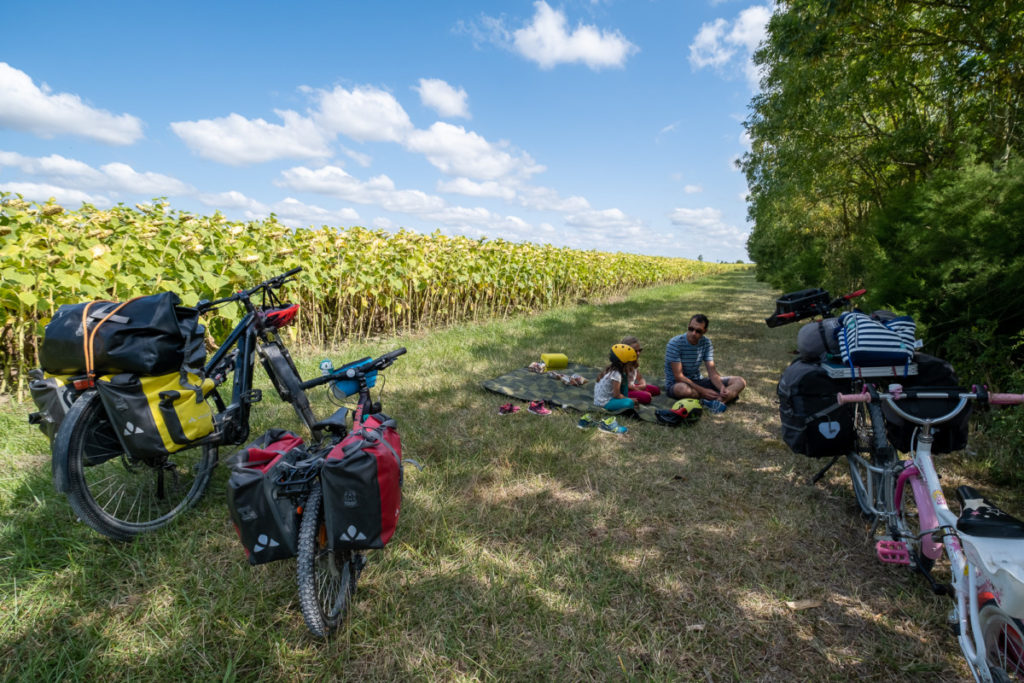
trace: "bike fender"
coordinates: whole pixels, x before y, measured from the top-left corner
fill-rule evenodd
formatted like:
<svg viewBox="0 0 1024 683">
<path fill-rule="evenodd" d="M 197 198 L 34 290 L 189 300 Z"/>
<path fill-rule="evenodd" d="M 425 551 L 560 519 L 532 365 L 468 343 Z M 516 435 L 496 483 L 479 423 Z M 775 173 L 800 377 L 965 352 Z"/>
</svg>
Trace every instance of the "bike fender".
<svg viewBox="0 0 1024 683">
<path fill-rule="evenodd" d="M 54 488 L 59 493 L 67 493 L 70 487 L 67 447 L 70 441 L 71 433 L 81 416 L 86 406 L 92 401 L 100 400 L 98 394 L 94 388 L 82 393 L 74 402 L 62 422 L 54 437 L 51 449 L 52 455 L 51 464 Z"/>
</svg>

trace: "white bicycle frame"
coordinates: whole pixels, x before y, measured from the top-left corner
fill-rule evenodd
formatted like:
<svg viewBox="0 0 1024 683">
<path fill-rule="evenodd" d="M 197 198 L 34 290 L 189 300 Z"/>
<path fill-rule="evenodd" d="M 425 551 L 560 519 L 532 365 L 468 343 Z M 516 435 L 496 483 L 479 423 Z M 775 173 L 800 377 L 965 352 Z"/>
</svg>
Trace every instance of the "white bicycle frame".
<svg viewBox="0 0 1024 683">
<path fill-rule="evenodd" d="M 884 493 L 883 510 L 877 510 L 872 476 L 865 482 L 853 482 L 864 487 L 876 518 L 876 525 L 899 513 L 904 487 L 910 484 L 918 512 L 920 552 L 934 561 L 944 551 L 949 560 L 954 602 L 950 623 L 957 625 L 959 645 L 976 681 L 987 683 L 994 680 L 986 656 L 986 645 L 980 615 L 980 594 L 991 595 L 1007 618 L 1024 619 L 1024 539 L 997 539 L 976 537 L 959 531 L 957 527 L 958 516 L 949 509 L 932 457 L 933 427 L 956 417 L 965 407 L 968 401 L 979 397 L 978 393 L 962 393 L 956 407 L 945 415 L 934 418 L 921 418 L 906 412 L 898 404 L 900 389 L 891 393 L 878 393 L 879 397 L 902 418 L 920 426 L 915 444 L 911 450 L 911 460 L 898 460 L 883 466 L 872 465 L 858 455 L 850 454 L 864 468 L 882 476 L 882 486 L 892 490 Z M 839 394 L 839 404 L 854 402 L 870 403 L 871 397 L 867 392 L 860 394 Z M 994 403 L 1023 403 L 1024 395 L 992 394 L 989 400 Z M 949 398 L 949 393 L 916 392 L 918 398 Z M 885 474 L 888 467 L 896 468 L 895 482 Z"/>
</svg>

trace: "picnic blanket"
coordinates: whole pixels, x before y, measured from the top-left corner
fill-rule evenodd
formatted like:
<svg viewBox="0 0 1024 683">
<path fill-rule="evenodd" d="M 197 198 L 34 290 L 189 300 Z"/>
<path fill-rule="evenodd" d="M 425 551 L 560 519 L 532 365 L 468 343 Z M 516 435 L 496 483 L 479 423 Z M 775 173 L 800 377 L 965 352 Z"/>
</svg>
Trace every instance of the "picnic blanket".
<svg viewBox="0 0 1024 683">
<path fill-rule="evenodd" d="M 490 391 L 526 401 L 547 400 L 552 405 L 574 410 L 599 414 L 607 412 L 593 404 L 594 384 L 601 369 L 569 362 L 569 367 L 556 371 L 566 375 L 579 374 L 588 380 L 583 386 L 570 386 L 565 384 L 550 373 L 538 373 L 530 371 L 524 367 L 482 383 L 483 387 Z M 654 397 L 651 404 L 607 414 L 632 414 L 645 421 L 657 423 L 656 409 L 671 409 L 674 400 L 667 398 L 663 392 L 661 396 Z"/>
</svg>

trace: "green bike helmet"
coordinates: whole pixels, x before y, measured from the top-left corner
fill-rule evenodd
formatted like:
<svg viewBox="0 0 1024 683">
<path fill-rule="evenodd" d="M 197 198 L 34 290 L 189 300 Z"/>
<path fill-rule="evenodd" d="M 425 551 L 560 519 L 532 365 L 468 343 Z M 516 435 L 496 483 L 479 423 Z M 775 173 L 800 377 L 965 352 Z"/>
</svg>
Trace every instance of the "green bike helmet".
<svg viewBox="0 0 1024 683">
<path fill-rule="evenodd" d="M 628 345 L 619 343 L 612 346 L 610 354 L 610 361 L 614 363 L 625 363 L 637 361 L 638 355 L 635 349 Z"/>
</svg>

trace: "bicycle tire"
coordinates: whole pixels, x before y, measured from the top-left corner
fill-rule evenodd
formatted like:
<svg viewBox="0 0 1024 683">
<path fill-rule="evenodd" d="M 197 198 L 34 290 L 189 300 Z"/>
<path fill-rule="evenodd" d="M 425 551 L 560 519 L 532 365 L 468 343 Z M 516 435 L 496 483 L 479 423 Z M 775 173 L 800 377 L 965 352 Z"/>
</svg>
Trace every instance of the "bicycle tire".
<svg viewBox="0 0 1024 683">
<path fill-rule="evenodd" d="M 1024 626 L 1020 619 L 1015 618 L 1004 612 L 994 600 L 990 600 L 981 606 L 978 619 L 984 642 L 986 659 L 995 680 L 999 680 L 998 674 L 1003 674 L 1005 681 L 1024 681 Z"/>
<path fill-rule="evenodd" d="M 894 539 L 903 541 L 910 552 L 912 559 L 916 559 L 916 563 L 912 562 L 911 568 L 929 573 L 935 564 L 935 560 L 927 556 L 922 552 L 921 541 L 921 528 L 917 502 L 911 483 L 908 479 L 903 488 L 900 500 L 894 500 L 896 514 L 889 532 Z"/>
<path fill-rule="evenodd" d="M 128 541 L 140 534 L 157 530 L 194 505 L 204 495 L 217 454 L 216 446 L 200 446 L 173 453 L 161 466 L 151 466 L 126 454 L 107 416 L 97 392 L 89 392 L 76 399 L 55 437 L 52 451 L 64 458 L 69 484 L 66 494 L 72 509 L 79 519 L 98 532 L 116 540 Z"/>
<path fill-rule="evenodd" d="M 880 442 L 884 448 L 884 441 L 876 438 L 877 430 L 875 425 L 882 424 L 883 417 L 880 409 L 872 410 L 875 406 L 865 406 L 857 404 L 854 411 L 855 453 L 847 458 L 854 495 L 864 517 L 873 525 L 877 517 L 875 501 L 870 499 L 868 494 L 869 490 L 878 495 L 883 484 L 883 475 L 863 466 L 853 455 L 863 456 L 869 465 L 878 466 L 885 460 L 879 454 Z M 871 484 L 865 489 L 865 483 Z"/>
<path fill-rule="evenodd" d="M 307 626 L 311 633 L 318 638 L 328 638 L 342 622 L 347 615 L 363 564 L 363 556 L 351 550 L 339 550 L 331 551 L 327 543 L 322 491 L 319 483 L 314 483 L 304 505 L 298 542 L 297 579 L 301 609 Z"/>
</svg>

